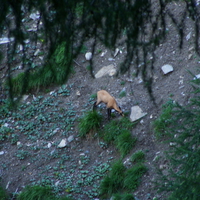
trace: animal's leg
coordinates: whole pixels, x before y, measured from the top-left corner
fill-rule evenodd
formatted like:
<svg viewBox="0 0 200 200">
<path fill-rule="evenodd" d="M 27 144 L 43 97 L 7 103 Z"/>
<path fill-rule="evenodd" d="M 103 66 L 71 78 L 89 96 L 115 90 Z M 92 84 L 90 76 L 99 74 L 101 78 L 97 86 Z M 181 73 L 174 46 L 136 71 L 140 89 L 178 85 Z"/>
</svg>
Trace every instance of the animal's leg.
<svg viewBox="0 0 200 200">
<path fill-rule="evenodd" d="M 111 114 L 111 109 L 109 108 L 107 108 L 108 118 L 108 120 L 110 120 Z"/>
<path fill-rule="evenodd" d="M 97 103 L 96 101 L 93 105 L 93 111 L 96 110 L 97 105 L 95 104 Z"/>
</svg>

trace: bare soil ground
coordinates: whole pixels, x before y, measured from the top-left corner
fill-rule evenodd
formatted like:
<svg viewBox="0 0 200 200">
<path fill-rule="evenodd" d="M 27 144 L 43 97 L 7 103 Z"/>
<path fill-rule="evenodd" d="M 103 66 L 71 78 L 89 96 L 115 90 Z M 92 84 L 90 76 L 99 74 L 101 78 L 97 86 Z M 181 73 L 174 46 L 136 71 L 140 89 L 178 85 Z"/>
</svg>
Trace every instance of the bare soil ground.
<svg viewBox="0 0 200 200">
<path fill-rule="evenodd" d="M 134 71 L 135 64 L 133 63 L 128 73 L 114 77 L 105 76 L 101 78 L 97 79 L 92 78 L 87 68 L 89 62 L 85 60 L 84 54 L 90 50 L 90 42 L 85 44 L 87 51 L 79 55 L 76 61 L 79 65 L 74 64 L 75 73 L 73 73 L 66 84 L 70 91 L 70 96 L 55 96 L 50 95 L 49 91 L 58 91 L 60 87 L 52 87 L 47 93 L 34 93 L 35 97 L 41 96 L 45 99 L 49 97 L 54 102 L 60 101 L 57 106 L 56 115 L 59 109 L 66 111 L 72 106 L 75 113 L 75 121 L 69 131 L 65 133 L 64 128 L 60 127 L 59 120 L 55 122 L 54 129 L 59 128 L 55 135 L 50 138 L 37 139 L 35 142 L 20 132 L 17 128 L 17 119 L 11 118 L 7 120 L 1 117 L 3 123 L 7 123 L 14 129 L 14 133 L 19 136 L 17 142 L 21 143 L 22 147 L 16 144 L 12 144 L 7 140 L 0 143 L 0 151 L 5 152 L 0 157 L 0 176 L 2 180 L 2 184 L 12 193 L 21 191 L 24 186 L 32 183 L 49 184 L 57 186 L 58 192 L 65 195 L 70 195 L 75 199 L 98 199 L 98 195 L 94 195 L 95 190 L 89 194 L 95 183 L 97 188 L 101 179 L 108 171 L 106 164 L 110 165 L 112 161 L 118 159 L 120 155 L 113 145 L 106 148 L 102 147 L 98 138 L 82 139 L 78 138 L 78 120 L 86 110 L 91 110 L 94 99 L 91 99 L 91 95 L 95 94 L 98 90 L 104 89 L 111 93 L 117 100 L 124 112 L 130 112 L 131 107 L 138 104 L 142 110 L 148 114 L 141 119 L 137 125 L 132 131 L 132 135 L 137 137 L 138 141 L 130 153 L 124 159 L 125 162 L 135 151 L 141 150 L 145 153 L 146 159 L 145 164 L 149 170 L 143 177 L 139 187 L 134 193 L 135 197 L 140 200 L 152 199 L 156 197 L 159 199 L 166 199 L 162 195 L 158 193 L 154 187 L 153 182 L 157 176 L 156 169 L 167 162 L 164 156 L 164 151 L 170 147 L 156 140 L 152 127 L 152 122 L 159 116 L 163 104 L 172 99 L 183 105 L 187 104 L 191 96 L 192 88 L 189 83 L 192 78 L 188 71 L 198 74 L 197 69 L 199 65 L 199 58 L 192 47 L 194 31 L 190 25 L 190 18 L 185 28 L 185 32 L 183 48 L 179 50 L 179 37 L 175 28 L 169 20 L 168 31 L 166 42 L 159 46 L 156 51 L 156 59 L 154 72 L 153 93 L 156 103 L 156 105 L 152 102 L 140 78 L 134 76 L 135 70 Z M 113 64 L 118 68 L 126 53 L 124 46 L 117 47 L 123 51 L 114 58 L 113 57 L 113 52 L 99 44 L 96 49 L 102 52 L 93 54 L 94 70 L 94 74 L 104 66 Z M 73 141 L 69 143 L 67 147 L 58 150 L 57 145 L 62 138 L 67 138 L 72 135 L 74 137 Z M 171 74 L 163 75 L 161 68 L 165 64 L 169 64 L 173 66 L 174 70 Z M 21 149 L 30 153 L 23 160 L 15 155 Z M 98 110 L 104 115 L 104 126 L 107 122 L 107 113 L 105 107 Z M 29 102 L 33 104 L 34 99 L 32 94 L 28 94 L 29 96 L 25 103 Z M 118 97 L 121 91 L 125 91 L 126 96 L 122 98 Z M 37 112 L 28 120 L 34 122 Z M 174 11 L 178 12 L 182 12 L 177 4 Z M 79 179 L 85 182 L 91 182 L 91 184 L 78 183 Z M 55 115 L 53 107 L 49 106 L 52 115 Z M 191 32 L 191 37 L 187 41 L 186 36 Z M 88 171 L 83 178 L 83 170 Z M 98 167 L 102 170 L 99 172 L 95 171 Z M 100 56 L 103 51 L 106 52 L 104 56 Z M 120 116 L 116 115 L 113 120 L 115 120 Z M 49 112 L 46 106 L 44 112 Z M 24 121 L 26 121 L 26 114 L 24 114 Z M 159 160 L 154 159 L 159 156 Z M 72 185 L 77 185 L 73 189 Z M 110 62 L 109 58 L 113 58 Z M 76 94 L 80 91 L 80 95 Z"/>
</svg>

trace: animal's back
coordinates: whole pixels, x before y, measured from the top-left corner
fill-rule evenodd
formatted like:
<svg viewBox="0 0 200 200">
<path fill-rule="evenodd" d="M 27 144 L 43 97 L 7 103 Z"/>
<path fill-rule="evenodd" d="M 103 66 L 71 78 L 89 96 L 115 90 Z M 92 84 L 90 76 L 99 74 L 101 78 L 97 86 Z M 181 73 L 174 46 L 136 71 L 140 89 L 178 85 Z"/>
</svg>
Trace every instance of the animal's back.
<svg viewBox="0 0 200 200">
<path fill-rule="evenodd" d="M 107 103 L 113 99 L 113 98 L 108 92 L 104 90 L 101 90 L 97 92 L 97 96 L 101 98 L 101 102 L 102 101 L 105 103 Z"/>
</svg>

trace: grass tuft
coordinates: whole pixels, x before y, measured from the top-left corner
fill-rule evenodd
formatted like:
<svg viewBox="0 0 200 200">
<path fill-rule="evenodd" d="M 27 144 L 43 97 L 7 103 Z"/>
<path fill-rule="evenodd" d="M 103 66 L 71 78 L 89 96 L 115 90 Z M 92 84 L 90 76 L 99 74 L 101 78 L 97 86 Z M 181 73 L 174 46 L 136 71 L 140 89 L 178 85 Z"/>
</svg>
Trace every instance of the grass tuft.
<svg viewBox="0 0 200 200">
<path fill-rule="evenodd" d="M 132 194 L 126 193 L 124 194 L 114 194 L 112 199 L 115 200 L 135 200 L 135 199 Z"/>
<path fill-rule="evenodd" d="M 102 121 L 102 116 L 95 111 L 93 112 L 94 111 L 89 111 L 84 117 L 80 119 L 79 128 L 79 136 L 81 137 L 85 137 L 87 133 L 91 132 L 91 131 L 93 132 L 97 130 L 99 128 Z"/>
<path fill-rule="evenodd" d="M 162 137 L 167 135 L 167 134 L 166 130 L 169 125 L 171 124 L 172 120 L 172 112 L 175 105 L 173 101 L 171 99 L 170 101 L 166 103 L 163 107 L 162 113 L 161 113 L 160 117 L 156 119 L 153 123 L 154 130 L 156 138 L 159 139 Z"/>
<path fill-rule="evenodd" d="M 139 151 L 135 153 L 131 156 L 130 161 L 134 163 L 139 163 L 144 162 L 145 158 L 145 154 L 141 151 Z"/>
<path fill-rule="evenodd" d="M 108 197 L 122 189 L 123 185 L 123 182 L 126 168 L 125 167 L 121 161 L 120 159 L 119 161 L 115 162 L 112 167 L 109 175 L 104 178 L 100 186 L 100 194 L 104 197 Z"/>
<path fill-rule="evenodd" d="M 139 181 L 142 176 L 147 170 L 147 168 L 142 164 L 137 164 L 139 165 L 135 165 L 131 168 L 126 171 L 125 176 L 124 182 L 124 186 L 128 191 L 135 190 L 139 184 Z"/>
<path fill-rule="evenodd" d="M 42 199 L 49 200 L 53 200 L 53 196 L 54 196 L 51 188 L 49 187 L 37 186 L 38 185 L 34 186 L 29 186 L 25 187 L 25 188 L 19 195 L 17 199 L 20 200 L 44 200 Z"/>
<path fill-rule="evenodd" d="M 7 200 L 8 198 L 8 196 L 5 190 L 0 186 L 0 199 L 3 200 Z"/>
<path fill-rule="evenodd" d="M 135 144 L 137 140 L 135 137 L 132 137 L 130 131 L 126 130 L 124 130 L 117 138 L 115 141 L 117 149 L 118 149 L 122 156 L 123 157 L 128 154 Z"/>
</svg>

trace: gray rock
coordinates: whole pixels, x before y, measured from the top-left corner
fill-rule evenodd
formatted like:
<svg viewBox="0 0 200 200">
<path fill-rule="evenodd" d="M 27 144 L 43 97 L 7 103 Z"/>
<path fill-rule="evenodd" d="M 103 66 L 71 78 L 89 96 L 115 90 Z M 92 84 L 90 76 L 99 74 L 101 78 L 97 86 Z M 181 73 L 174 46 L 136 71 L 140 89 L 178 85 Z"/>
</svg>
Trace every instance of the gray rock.
<svg viewBox="0 0 200 200">
<path fill-rule="evenodd" d="M 167 64 L 161 67 L 161 68 L 164 74 L 167 74 L 173 71 L 173 67 L 171 65 Z"/>
<path fill-rule="evenodd" d="M 130 121 L 131 120 L 133 122 L 145 116 L 147 113 L 143 113 L 142 109 L 138 106 L 133 106 L 131 109 Z"/>
<path fill-rule="evenodd" d="M 92 53 L 91 52 L 87 52 L 85 55 L 86 60 L 91 60 L 92 58 Z"/>
<path fill-rule="evenodd" d="M 66 139 L 62 139 L 58 146 L 58 148 L 63 148 L 67 146 L 67 140 Z"/>
<path fill-rule="evenodd" d="M 67 140 L 68 140 L 69 143 L 73 141 L 74 140 L 74 136 L 72 135 L 70 136 L 69 136 Z"/>
<path fill-rule="evenodd" d="M 100 69 L 95 76 L 95 78 L 101 78 L 103 76 L 107 75 L 112 76 L 116 74 L 117 72 L 117 71 L 114 65 L 112 63 L 111 65 L 105 66 Z"/>
</svg>

